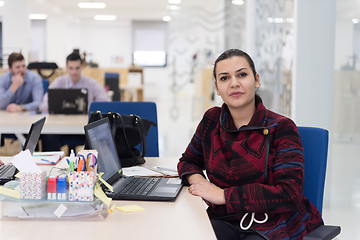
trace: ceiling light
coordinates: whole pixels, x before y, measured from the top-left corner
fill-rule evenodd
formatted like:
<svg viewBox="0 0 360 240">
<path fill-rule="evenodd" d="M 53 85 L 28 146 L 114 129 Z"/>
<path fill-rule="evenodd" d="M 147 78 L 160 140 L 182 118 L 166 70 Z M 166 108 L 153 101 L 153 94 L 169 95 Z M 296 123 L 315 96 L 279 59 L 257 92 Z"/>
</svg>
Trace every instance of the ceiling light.
<svg viewBox="0 0 360 240">
<path fill-rule="evenodd" d="M 30 14 L 29 17 L 29 19 L 34 20 L 43 20 L 47 19 L 47 15 L 45 14 Z"/>
<path fill-rule="evenodd" d="M 181 2 L 181 0 L 168 0 L 168 3 L 171 4 L 180 4 Z"/>
<path fill-rule="evenodd" d="M 232 0 L 232 4 L 235 5 L 244 5 L 244 1 L 242 0 Z"/>
<path fill-rule="evenodd" d="M 106 7 L 106 4 L 101 2 L 79 2 L 78 5 L 79 8 L 96 9 L 101 9 Z"/>
<path fill-rule="evenodd" d="M 114 15 L 95 15 L 94 18 L 95 20 L 106 21 L 113 21 L 117 19 L 118 18 Z"/>
<path fill-rule="evenodd" d="M 353 24 L 356 24 L 360 22 L 359 19 L 355 18 L 352 19 Z"/>
<path fill-rule="evenodd" d="M 171 21 L 171 16 L 165 16 L 161 19 L 166 22 Z"/>
<path fill-rule="evenodd" d="M 274 22 L 277 23 L 283 23 L 284 21 L 284 19 L 282 18 L 274 18 Z"/>
<path fill-rule="evenodd" d="M 0 7 L 4 6 L 4 1 L 0 1 Z"/>
</svg>

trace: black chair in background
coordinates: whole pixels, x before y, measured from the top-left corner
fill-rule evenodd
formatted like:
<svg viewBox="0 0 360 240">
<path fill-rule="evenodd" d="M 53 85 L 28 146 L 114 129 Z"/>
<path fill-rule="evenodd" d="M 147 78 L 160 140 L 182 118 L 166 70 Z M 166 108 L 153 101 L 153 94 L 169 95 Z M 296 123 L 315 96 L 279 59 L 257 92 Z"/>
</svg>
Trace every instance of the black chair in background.
<svg viewBox="0 0 360 240">
<path fill-rule="evenodd" d="M 121 97 L 120 89 L 119 86 L 120 78 L 120 74 L 118 73 L 111 73 L 107 72 L 106 74 L 105 72 L 105 87 L 108 91 L 112 91 L 113 93 L 111 101 L 120 101 Z"/>
</svg>

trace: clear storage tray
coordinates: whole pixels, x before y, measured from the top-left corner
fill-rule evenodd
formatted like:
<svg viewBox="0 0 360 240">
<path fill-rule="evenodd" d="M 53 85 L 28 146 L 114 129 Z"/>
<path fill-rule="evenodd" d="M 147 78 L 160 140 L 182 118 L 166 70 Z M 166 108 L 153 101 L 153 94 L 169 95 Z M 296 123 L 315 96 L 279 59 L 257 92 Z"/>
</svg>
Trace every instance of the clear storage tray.
<svg viewBox="0 0 360 240">
<path fill-rule="evenodd" d="M 16 200 L 0 196 L 1 204 L 1 220 L 39 220 L 43 219 L 50 220 L 74 220 L 78 219 L 85 220 L 104 220 L 108 215 L 109 210 L 107 205 L 102 203 L 99 199 L 97 199 L 91 202 L 77 202 L 63 201 L 41 200 Z"/>
</svg>

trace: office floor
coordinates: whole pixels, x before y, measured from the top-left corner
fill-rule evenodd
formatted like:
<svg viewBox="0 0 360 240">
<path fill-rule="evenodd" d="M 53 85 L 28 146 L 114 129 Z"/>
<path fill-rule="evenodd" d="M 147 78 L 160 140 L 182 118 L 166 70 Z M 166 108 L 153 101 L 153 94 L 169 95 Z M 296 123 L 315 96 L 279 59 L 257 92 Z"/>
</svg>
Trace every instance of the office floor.
<svg viewBox="0 0 360 240">
<path fill-rule="evenodd" d="M 360 239 L 360 233 L 357 229 L 360 224 L 360 163 L 358 159 L 360 152 L 359 148 L 360 140 L 351 138 L 338 138 L 332 137 L 337 134 L 331 134 L 331 140 L 329 152 L 329 156 L 330 160 L 328 165 L 324 201 L 323 217 L 326 224 L 331 225 L 340 225 L 342 229 L 341 233 L 336 239 L 340 240 L 355 239 Z M 200 107 L 204 104 L 196 96 L 196 89 L 190 84 L 186 84 L 175 92 L 170 78 L 168 74 L 159 72 L 154 76 L 148 76 L 158 80 L 145 85 L 145 101 L 153 101 L 157 103 L 159 131 L 159 145 L 161 157 L 180 157 L 191 138 L 194 131 L 204 112 Z"/>
</svg>

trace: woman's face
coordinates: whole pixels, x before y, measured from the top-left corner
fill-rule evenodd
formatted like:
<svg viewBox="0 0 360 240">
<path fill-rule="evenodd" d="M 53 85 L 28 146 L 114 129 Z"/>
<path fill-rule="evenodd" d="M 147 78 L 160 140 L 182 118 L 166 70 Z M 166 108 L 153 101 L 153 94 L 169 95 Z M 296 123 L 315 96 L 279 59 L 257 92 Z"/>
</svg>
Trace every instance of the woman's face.
<svg viewBox="0 0 360 240">
<path fill-rule="evenodd" d="M 255 96 L 255 90 L 260 87 L 260 79 L 258 73 L 254 78 L 254 74 L 245 57 L 235 56 L 218 62 L 216 66 L 216 78 L 215 85 L 217 93 L 220 96 L 230 109 L 238 109 L 245 108 L 251 104 L 254 106 Z"/>
</svg>

